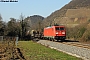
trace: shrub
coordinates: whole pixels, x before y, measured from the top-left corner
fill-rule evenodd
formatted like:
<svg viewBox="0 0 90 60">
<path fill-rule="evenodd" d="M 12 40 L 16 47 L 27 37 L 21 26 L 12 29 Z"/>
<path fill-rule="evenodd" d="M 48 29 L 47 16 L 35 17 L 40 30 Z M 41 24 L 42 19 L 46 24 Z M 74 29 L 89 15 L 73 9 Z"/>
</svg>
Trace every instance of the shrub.
<svg viewBox="0 0 90 60">
<path fill-rule="evenodd" d="M 81 39 L 83 40 L 81 41 L 89 41 L 90 39 L 90 28 L 89 26 L 83 35 Z"/>
<path fill-rule="evenodd" d="M 74 38 L 76 41 L 76 39 L 80 39 L 83 35 L 86 30 L 86 23 L 85 25 L 81 24 L 83 25 L 79 25 L 75 27 L 71 28 L 67 28 L 67 38 L 69 39 L 70 38 Z"/>
</svg>

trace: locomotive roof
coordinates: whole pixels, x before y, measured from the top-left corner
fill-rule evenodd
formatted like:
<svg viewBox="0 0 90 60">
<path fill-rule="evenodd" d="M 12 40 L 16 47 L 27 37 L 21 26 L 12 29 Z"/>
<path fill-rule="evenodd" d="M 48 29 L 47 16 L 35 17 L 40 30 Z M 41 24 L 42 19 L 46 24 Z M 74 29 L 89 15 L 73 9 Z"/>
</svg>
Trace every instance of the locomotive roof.
<svg viewBox="0 0 90 60">
<path fill-rule="evenodd" d="M 65 27 L 61 25 L 62 26 L 51 26 L 44 28 L 46 29 L 56 27 Z"/>
</svg>

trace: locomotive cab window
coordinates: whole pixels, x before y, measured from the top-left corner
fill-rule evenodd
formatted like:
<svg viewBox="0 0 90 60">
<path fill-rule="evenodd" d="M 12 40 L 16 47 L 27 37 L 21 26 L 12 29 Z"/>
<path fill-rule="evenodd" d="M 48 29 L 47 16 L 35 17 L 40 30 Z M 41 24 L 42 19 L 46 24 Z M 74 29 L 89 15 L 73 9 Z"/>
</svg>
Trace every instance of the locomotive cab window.
<svg viewBox="0 0 90 60">
<path fill-rule="evenodd" d="M 59 30 L 64 30 L 64 28 L 62 27 L 57 27 L 54 29 Z"/>
</svg>

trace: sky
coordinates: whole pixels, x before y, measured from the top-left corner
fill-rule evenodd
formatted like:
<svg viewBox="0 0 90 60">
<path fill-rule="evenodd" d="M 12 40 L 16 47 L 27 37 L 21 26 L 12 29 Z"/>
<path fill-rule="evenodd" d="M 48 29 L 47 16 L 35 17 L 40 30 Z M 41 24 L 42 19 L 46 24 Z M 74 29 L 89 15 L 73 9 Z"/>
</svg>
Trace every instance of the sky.
<svg viewBox="0 0 90 60">
<path fill-rule="evenodd" d="M 49 16 L 51 13 L 55 12 L 55 11 L 60 9 L 71 1 L 72 0 L 16 0 L 19 2 L 0 2 L 0 13 L 3 19 L 3 21 L 7 22 L 11 19 L 9 18 L 12 18 L 20 19 L 21 12 L 24 17 L 30 16 L 37 15 L 39 15 L 45 17 Z"/>
</svg>

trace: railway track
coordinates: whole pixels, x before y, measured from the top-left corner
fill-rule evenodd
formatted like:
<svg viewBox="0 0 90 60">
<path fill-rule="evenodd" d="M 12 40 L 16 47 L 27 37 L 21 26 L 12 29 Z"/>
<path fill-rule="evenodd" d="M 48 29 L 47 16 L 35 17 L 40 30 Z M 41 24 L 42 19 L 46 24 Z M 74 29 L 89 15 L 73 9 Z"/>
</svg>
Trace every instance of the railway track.
<svg viewBox="0 0 90 60">
<path fill-rule="evenodd" d="M 90 49 L 90 44 L 85 44 L 77 42 L 62 42 L 63 44 L 75 46 L 85 48 Z"/>
<path fill-rule="evenodd" d="M 52 48 L 53 49 L 57 49 L 55 50 L 61 51 L 70 55 L 78 57 L 83 59 L 84 60 L 90 60 L 90 45 L 89 44 L 85 44 L 77 42 L 56 42 L 45 40 L 41 40 L 36 43 L 39 43 L 48 47 Z"/>
<path fill-rule="evenodd" d="M 87 44 L 81 43 L 78 41 L 72 41 L 68 40 L 70 41 L 64 40 L 66 41 L 61 42 L 63 41 L 58 41 L 58 43 L 62 43 L 63 44 L 75 46 L 85 48 L 90 49 L 90 44 Z M 34 41 L 39 41 L 39 39 L 34 39 Z M 48 39 L 47 41 L 49 41 Z M 53 42 L 55 42 L 54 40 Z"/>
</svg>

